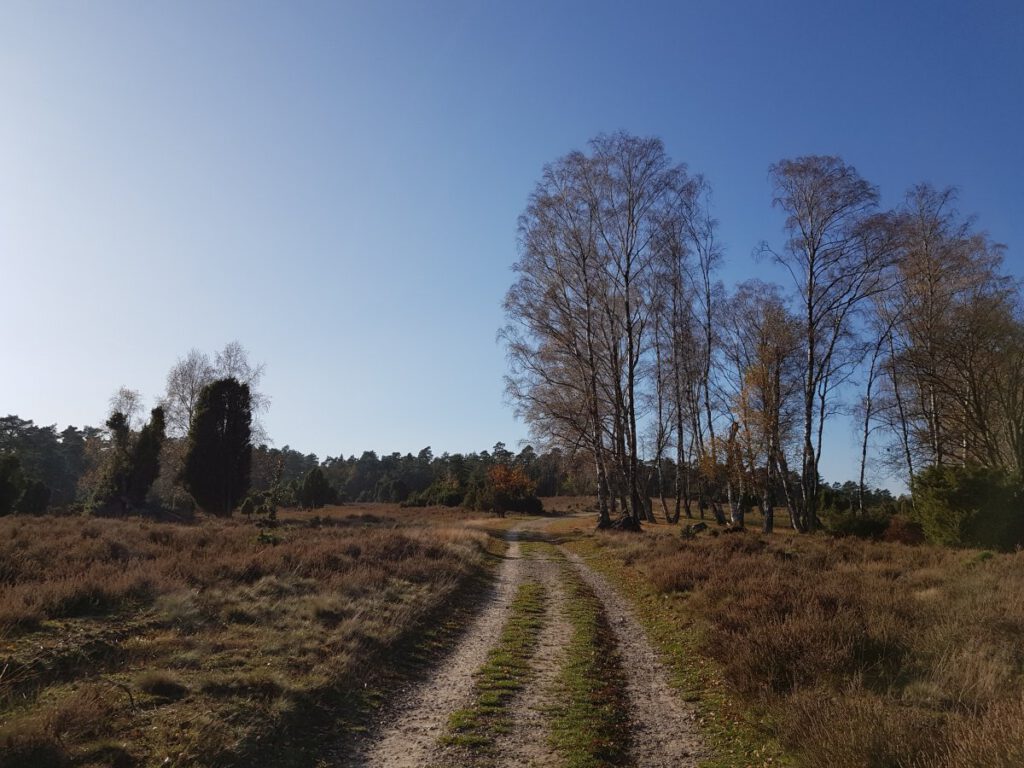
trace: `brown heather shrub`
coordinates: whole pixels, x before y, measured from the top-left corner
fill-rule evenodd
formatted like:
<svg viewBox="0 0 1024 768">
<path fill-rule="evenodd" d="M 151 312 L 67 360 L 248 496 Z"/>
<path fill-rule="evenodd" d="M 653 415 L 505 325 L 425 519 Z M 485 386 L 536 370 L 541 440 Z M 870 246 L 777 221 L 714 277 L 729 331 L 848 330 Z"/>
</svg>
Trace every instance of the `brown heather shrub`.
<svg viewBox="0 0 1024 768">
<path fill-rule="evenodd" d="M 45 723 L 45 731 L 61 742 L 100 738 L 110 733 L 110 722 L 117 708 L 114 698 L 115 693 L 110 686 L 86 683 L 60 700 L 46 716 Z"/>
<path fill-rule="evenodd" d="M 858 540 L 747 533 L 716 537 L 648 534 L 645 538 L 601 536 L 602 545 L 645 573 L 658 591 L 684 593 L 683 611 L 697 620 L 726 683 L 741 697 L 773 712 L 783 741 L 810 765 L 837 768 L 980 768 L 1024 766 L 1024 554 L 995 555 L 991 553 Z"/>
<path fill-rule="evenodd" d="M 33 723 L 20 723 L 18 729 L 0 729 L 0 768 L 63 768 L 69 764 L 69 756 L 56 739 L 46 734 L 40 725 Z"/>
<path fill-rule="evenodd" d="M 787 703 L 787 711 L 792 715 L 783 720 L 784 736 L 789 743 L 812 745 L 813 765 L 843 768 L 857 766 L 876 768 L 935 765 L 936 732 L 943 724 L 941 716 L 919 708 L 894 706 L 860 688 L 854 687 L 839 693 L 809 689 L 793 696 Z"/>
<path fill-rule="evenodd" d="M 151 604 L 157 596 L 188 588 L 203 588 L 215 584 L 252 584 L 270 575 L 283 574 L 341 586 L 352 592 L 375 587 L 383 562 L 390 577 L 415 583 L 427 583 L 444 576 L 458 578 L 460 558 L 450 558 L 456 540 L 438 541 L 435 532 L 424 533 L 417 530 L 318 528 L 316 534 L 285 532 L 279 545 L 259 544 L 253 527 L 243 522 L 210 520 L 196 526 L 150 523 L 137 520 L 92 520 L 38 517 L 4 519 L 0 525 L 0 637 L 35 628 L 40 620 L 104 614 L 124 608 Z"/>
<path fill-rule="evenodd" d="M 960 716 L 953 721 L 941 754 L 935 762 L 936 768 L 1012 768 L 1024 765 L 1024 694 L 1018 692 L 1017 697 L 1010 697 L 993 705 L 986 710 L 983 717 Z"/>
<path fill-rule="evenodd" d="M 74 689 L 55 704 L 0 728 L 0 768 L 55 768 L 68 765 L 71 759 L 64 746 L 68 742 L 98 739 L 109 733 L 111 718 L 116 708 L 113 704 L 108 687 L 88 683 Z"/>
<path fill-rule="evenodd" d="M 882 537 L 883 541 L 914 545 L 922 544 L 927 540 L 921 525 L 902 516 L 897 515 L 891 519 L 887 528 Z"/>
<path fill-rule="evenodd" d="M 250 751 L 297 711 L 328 693 L 350 697 L 346 687 L 407 636 L 483 569 L 487 535 L 461 528 L 405 524 L 382 505 L 368 525 L 366 515 L 310 518 L 284 512 L 272 536 L 260 536 L 260 529 L 247 520 L 206 520 L 187 525 L 128 519 L 49 518 L 0 518 L 0 669 L 8 668 L 0 684 L 0 767 L 65 765 L 158 764 L 169 756 L 175 764 L 206 765 L 246 762 Z"/>
</svg>

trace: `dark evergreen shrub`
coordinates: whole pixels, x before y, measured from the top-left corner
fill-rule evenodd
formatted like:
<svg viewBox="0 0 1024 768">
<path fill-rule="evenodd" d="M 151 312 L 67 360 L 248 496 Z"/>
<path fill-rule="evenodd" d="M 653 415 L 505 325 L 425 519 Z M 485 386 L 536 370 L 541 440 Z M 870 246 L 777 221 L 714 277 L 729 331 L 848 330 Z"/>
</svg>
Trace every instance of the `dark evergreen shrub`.
<svg viewBox="0 0 1024 768">
<path fill-rule="evenodd" d="M 21 464 L 17 456 L 9 454 L 0 454 L 0 515 L 5 515 L 12 512 L 24 489 L 24 481 Z"/>
<path fill-rule="evenodd" d="M 326 505 L 336 503 L 337 494 L 326 478 L 320 467 L 313 467 L 304 477 L 297 493 L 299 503 L 303 508 L 310 509 L 321 508 Z"/>
<path fill-rule="evenodd" d="M 232 377 L 211 382 L 201 392 L 188 438 L 188 449 L 182 479 L 185 488 L 194 498 L 198 507 L 208 513 L 220 516 L 229 516 L 249 491 L 252 449 L 251 440 L 251 400 L 249 388 Z"/>
<path fill-rule="evenodd" d="M 50 502 L 51 492 L 49 487 L 41 481 L 37 480 L 33 480 L 27 484 L 16 506 L 16 512 L 23 514 L 42 514 L 46 512 Z"/>
<path fill-rule="evenodd" d="M 868 510 L 862 515 L 850 512 L 831 512 L 822 514 L 822 521 L 825 528 L 828 532 L 837 537 L 846 537 L 850 536 L 865 539 L 877 540 L 881 539 L 890 525 L 891 516 L 882 510 Z"/>
<path fill-rule="evenodd" d="M 1019 480 L 1001 470 L 970 465 L 960 466 L 930 467 L 913 478 L 914 502 L 913 518 L 921 524 L 925 534 L 930 541 L 940 544 L 1009 550 L 1024 542 L 1024 501 Z"/>
</svg>

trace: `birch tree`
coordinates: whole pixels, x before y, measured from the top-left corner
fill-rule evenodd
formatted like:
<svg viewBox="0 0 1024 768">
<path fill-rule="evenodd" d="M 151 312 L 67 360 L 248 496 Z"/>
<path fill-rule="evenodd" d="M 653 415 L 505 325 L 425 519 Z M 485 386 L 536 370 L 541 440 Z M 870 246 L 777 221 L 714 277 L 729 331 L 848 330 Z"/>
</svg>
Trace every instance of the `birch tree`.
<svg viewBox="0 0 1024 768">
<path fill-rule="evenodd" d="M 533 427 L 554 421 L 572 426 L 569 430 L 592 454 L 597 468 L 600 523 L 610 523 L 610 511 L 618 496 L 634 528 L 647 513 L 646 467 L 642 466 L 640 433 L 645 403 L 645 362 L 653 353 L 652 333 L 658 292 L 659 236 L 666 220 L 683 214 L 683 192 L 689 183 L 685 167 L 673 164 L 660 141 L 618 133 L 599 136 L 590 142 L 589 153 L 574 152 L 546 167 L 520 221 L 520 257 L 515 266 L 517 277 L 504 302 L 508 323 L 504 331 L 511 364 L 508 392 Z M 576 392 L 576 418 L 568 418 L 560 390 Z"/>
<path fill-rule="evenodd" d="M 820 454 L 825 421 L 832 413 L 839 381 L 852 370 L 848 344 L 854 329 L 854 316 L 865 300 L 881 292 L 885 286 L 885 273 L 894 249 L 887 245 L 885 218 L 877 215 L 878 191 L 851 166 L 835 156 L 809 156 L 780 161 L 769 169 L 774 192 L 773 204 L 784 212 L 787 241 L 781 251 L 770 251 L 777 262 L 787 269 L 792 279 L 800 308 L 804 352 L 802 396 L 803 401 L 800 499 L 797 517 L 800 529 L 808 532 L 817 526 Z"/>
</svg>

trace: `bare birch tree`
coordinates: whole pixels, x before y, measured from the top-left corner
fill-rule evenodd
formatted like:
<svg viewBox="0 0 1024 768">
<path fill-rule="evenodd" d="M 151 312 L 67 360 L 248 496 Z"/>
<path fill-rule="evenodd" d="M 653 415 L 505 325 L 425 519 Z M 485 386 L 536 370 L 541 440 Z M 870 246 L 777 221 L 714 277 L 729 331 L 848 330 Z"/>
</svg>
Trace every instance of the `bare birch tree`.
<svg viewBox="0 0 1024 768">
<path fill-rule="evenodd" d="M 855 314 L 865 300 L 884 290 L 886 269 L 893 255 L 885 237 L 879 237 L 886 223 L 876 216 L 878 191 L 840 158 L 831 156 L 810 156 L 778 162 L 769 169 L 774 191 L 773 204 L 784 212 L 788 239 L 783 249 L 771 255 L 790 272 L 800 304 L 804 351 L 803 384 L 803 445 L 801 453 L 801 490 L 797 517 L 801 530 L 813 530 L 817 525 L 820 453 L 825 420 L 831 415 L 838 382 L 851 371 L 851 362 L 844 347 L 851 337 Z"/>
<path fill-rule="evenodd" d="M 269 409 L 270 398 L 258 389 L 266 369 L 265 364 L 251 362 L 247 350 L 239 341 L 232 341 L 216 353 L 213 362 L 207 354 L 194 348 L 184 357 L 177 360 L 168 373 L 166 381 L 166 390 L 161 402 L 165 410 L 170 434 L 176 437 L 185 437 L 190 427 L 200 393 L 205 386 L 217 378 L 233 377 L 250 388 L 253 416 L 252 434 L 255 443 L 268 442 L 269 438 L 259 417 Z"/>
<path fill-rule="evenodd" d="M 519 405 L 519 413 L 534 424 L 551 423 L 556 408 L 563 407 L 550 376 L 573 377 L 570 388 L 580 393 L 587 418 L 585 427 L 578 418 L 559 421 L 576 424 L 577 441 L 592 452 L 597 469 L 600 523 L 609 524 L 611 507 L 620 500 L 634 528 L 648 514 L 647 469 L 641 456 L 640 432 L 646 402 L 645 360 L 652 356 L 659 260 L 658 238 L 667 217 L 682 215 L 683 194 L 688 182 L 685 167 L 672 164 L 661 142 L 618 133 L 594 138 L 588 154 L 574 152 L 547 167 L 520 221 L 520 258 L 515 266 L 518 276 L 504 303 L 509 322 L 504 332 L 511 364 L 508 393 Z"/>
</svg>

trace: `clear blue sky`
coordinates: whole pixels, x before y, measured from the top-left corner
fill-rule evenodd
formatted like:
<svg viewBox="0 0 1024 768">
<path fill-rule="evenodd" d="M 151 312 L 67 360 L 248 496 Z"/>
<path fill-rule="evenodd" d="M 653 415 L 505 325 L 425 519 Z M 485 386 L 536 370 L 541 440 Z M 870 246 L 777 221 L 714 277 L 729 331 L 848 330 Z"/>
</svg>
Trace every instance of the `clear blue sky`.
<svg viewBox="0 0 1024 768">
<path fill-rule="evenodd" d="M 363 451 L 475 450 L 526 436 L 503 401 L 504 354 L 495 339 L 515 251 L 515 222 L 543 165 L 604 130 L 662 136 L 672 156 L 710 177 L 727 252 L 726 282 L 766 272 L 750 256 L 760 239 L 780 242 L 780 220 L 769 204 L 766 167 L 780 158 L 811 153 L 838 153 L 880 187 L 888 204 L 917 180 L 962 187 L 962 208 L 1009 248 L 1008 267 L 1020 276 L 1024 241 L 1024 4 L 1017 2 L 597 2 L 58 3 L 4 2 L 0 22 L 0 411 L 59 425 L 102 422 L 110 392 L 124 383 L 154 400 L 174 359 L 194 346 L 211 351 L 238 338 L 267 366 L 265 388 L 274 400 L 266 423 L 275 442 L 326 456 Z M 854 463 L 849 428 L 834 429 L 822 465 L 828 479 L 852 476 Z"/>
</svg>

